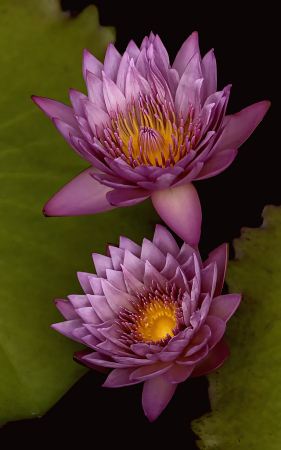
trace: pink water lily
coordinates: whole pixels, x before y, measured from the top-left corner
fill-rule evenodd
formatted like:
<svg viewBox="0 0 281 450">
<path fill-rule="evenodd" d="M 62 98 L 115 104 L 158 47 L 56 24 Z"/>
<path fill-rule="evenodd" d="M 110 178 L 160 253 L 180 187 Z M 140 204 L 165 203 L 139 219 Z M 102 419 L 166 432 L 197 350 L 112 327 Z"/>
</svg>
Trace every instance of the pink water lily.
<svg viewBox="0 0 281 450">
<path fill-rule="evenodd" d="M 201 211 L 197 193 L 191 182 L 217 175 L 229 166 L 237 154 L 237 148 L 249 137 L 268 109 L 269 101 L 263 101 L 252 105 L 233 115 L 225 116 L 231 85 L 226 86 L 223 90 L 217 92 L 217 73 L 215 56 L 212 49 L 201 59 L 196 31 L 183 44 L 171 67 L 168 54 L 158 35 L 151 34 L 143 40 L 140 48 L 131 40 L 122 57 L 113 44 L 109 44 L 103 64 L 85 49 L 83 57 L 83 74 L 87 86 L 88 96 L 70 88 L 71 107 L 54 100 L 33 96 L 33 100 L 53 122 L 56 127 L 72 148 L 92 165 L 64 187 L 45 205 L 44 214 L 52 216 L 60 216 L 93 214 L 109 210 L 115 207 L 135 205 L 151 196 L 155 208 L 166 223 L 184 240 L 192 245 L 197 245 L 199 236 L 192 241 L 191 236 L 186 233 L 185 226 L 192 209 L 195 230 L 201 222 Z"/>
<path fill-rule="evenodd" d="M 223 336 L 226 328 L 226 323 L 238 307 L 242 295 L 234 294 L 221 295 L 225 274 L 227 259 L 227 245 L 223 244 L 211 253 L 206 261 L 202 263 L 199 252 L 185 243 L 180 249 L 173 237 L 163 226 L 157 225 L 152 242 L 144 239 L 141 247 L 126 237 L 120 237 L 119 247 L 110 244 L 107 249 L 107 256 L 93 253 L 93 258 L 97 274 L 78 272 L 78 277 L 85 294 L 68 296 L 68 300 L 58 299 L 54 302 L 67 321 L 52 325 L 53 328 L 70 338 L 87 345 L 88 349 L 76 353 L 76 358 L 91 368 L 109 373 L 103 387 L 114 388 L 144 382 L 142 400 L 144 412 L 150 421 L 155 420 L 167 405 L 174 393 L 178 384 L 190 377 L 200 376 L 219 368 L 229 355 L 229 348 Z"/>
</svg>

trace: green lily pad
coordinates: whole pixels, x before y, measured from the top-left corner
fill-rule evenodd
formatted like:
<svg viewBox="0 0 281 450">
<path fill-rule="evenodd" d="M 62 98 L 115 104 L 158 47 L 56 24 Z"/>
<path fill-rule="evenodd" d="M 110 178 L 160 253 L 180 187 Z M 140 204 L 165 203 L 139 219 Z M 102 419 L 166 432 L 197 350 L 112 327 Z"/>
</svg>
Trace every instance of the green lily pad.
<svg viewBox="0 0 281 450">
<path fill-rule="evenodd" d="M 93 272 L 94 268 L 90 252 L 104 253 L 107 242 L 118 243 L 119 235 L 122 234 L 140 243 L 143 237 L 151 238 L 158 217 L 149 200 L 132 208 L 120 208 L 94 216 L 55 218 L 45 218 L 41 212 L 46 201 L 65 184 L 88 165 L 66 143 L 49 120 L 34 104 L 30 98 L 32 94 L 53 98 L 69 104 L 68 95 L 69 87 L 86 92 L 82 74 L 82 55 L 84 46 L 102 61 L 107 45 L 115 39 L 114 29 L 99 25 L 97 8 L 90 6 L 80 15 L 74 19 L 61 12 L 58 0 L 2 0 L 0 7 L 0 162 L 0 400 L 0 426 L 8 421 L 39 416 L 45 413 L 87 370 L 73 361 L 73 352 L 83 348 L 76 342 L 66 338 L 50 328 L 50 324 L 64 320 L 51 300 L 82 292 L 76 276 L 77 271 Z"/>
<path fill-rule="evenodd" d="M 281 207 L 267 206 L 263 212 L 264 224 L 258 229 L 243 228 L 241 238 L 234 240 L 236 259 L 229 263 L 226 279 L 230 292 L 242 292 L 242 301 L 237 311 L 228 323 L 226 335 L 231 351 L 230 357 L 219 370 L 209 375 L 209 393 L 212 412 L 192 422 L 193 431 L 202 439 L 196 442 L 200 449 L 235 450 L 241 449 L 268 450 L 279 450 L 281 445 L 281 390 L 280 386 L 281 372 Z"/>
</svg>

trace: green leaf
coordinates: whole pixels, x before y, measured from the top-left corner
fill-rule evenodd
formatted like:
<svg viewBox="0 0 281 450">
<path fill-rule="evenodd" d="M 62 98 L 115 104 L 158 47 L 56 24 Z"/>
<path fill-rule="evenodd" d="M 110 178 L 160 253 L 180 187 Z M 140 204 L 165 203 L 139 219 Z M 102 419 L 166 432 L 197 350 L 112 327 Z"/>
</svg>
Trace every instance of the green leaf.
<svg viewBox="0 0 281 450">
<path fill-rule="evenodd" d="M 49 325 L 64 320 L 53 303 L 53 298 L 65 298 L 68 294 L 83 293 L 76 277 L 76 271 L 94 272 L 91 252 L 104 253 L 107 242 L 118 243 L 119 235 L 122 234 L 140 243 L 143 237 L 151 238 L 158 217 L 149 200 L 135 207 L 121 208 L 94 216 L 61 218 L 45 218 L 41 212 L 44 205 L 63 185 L 88 166 L 66 143 L 49 120 L 30 99 L 31 94 L 52 98 L 69 104 L 68 95 L 69 87 L 86 92 L 82 74 L 82 55 L 84 46 L 102 61 L 107 45 L 114 40 L 114 29 L 99 26 L 97 9 L 92 5 L 74 20 L 60 11 L 58 0 L 26 0 L 20 1 L 2 0 L 0 7 L 0 58 L 1 62 L 0 79 L 0 223 L 0 425 L 12 420 L 39 416 L 46 412 L 87 370 L 73 361 L 73 352 L 82 349 L 81 345 L 57 333 Z"/>
<path fill-rule="evenodd" d="M 231 293 L 242 292 L 242 301 L 236 313 L 227 324 L 226 338 L 229 344 L 231 352 L 230 357 L 219 370 L 209 375 L 209 390 L 212 412 L 193 422 L 192 429 L 202 439 L 197 442 L 200 449 L 232 450 L 265 450 L 279 450 L 281 443 L 281 392 L 280 388 L 281 370 L 281 207 L 267 206 L 263 212 L 264 221 L 262 227 L 257 229 L 243 228 L 241 238 L 234 240 L 236 259 L 229 262 L 226 280 Z"/>
</svg>

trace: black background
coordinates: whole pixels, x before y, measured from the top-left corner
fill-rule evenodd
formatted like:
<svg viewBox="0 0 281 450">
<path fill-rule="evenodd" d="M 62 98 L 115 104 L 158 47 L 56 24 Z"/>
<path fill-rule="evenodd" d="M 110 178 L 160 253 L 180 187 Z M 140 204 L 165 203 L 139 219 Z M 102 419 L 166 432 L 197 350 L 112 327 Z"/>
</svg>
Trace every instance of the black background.
<svg viewBox="0 0 281 450">
<path fill-rule="evenodd" d="M 203 259 L 215 248 L 223 242 L 230 243 L 230 258 L 234 257 L 232 240 L 240 236 L 241 227 L 259 227 L 262 223 L 261 213 L 266 204 L 281 205 L 280 160 L 280 145 L 277 139 L 280 129 L 276 95 L 279 89 L 280 77 L 278 64 L 277 27 L 275 19 L 277 12 L 272 9 L 272 3 L 253 3 L 251 8 L 246 2 L 209 3 L 199 2 L 161 2 L 157 9 L 152 2 L 136 0 L 127 4 L 120 2 L 61 0 L 62 9 L 74 17 L 91 2 L 98 7 L 101 25 L 115 26 L 117 35 L 116 48 L 122 54 L 131 38 L 140 46 L 143 37 L 152 31 L 160 36 L 169 53 L 171 63 L 185 39 L 194 31 L 198 30 L 201 56 L 214 47 L 218 66 L 218 91 L 231 82 L 232 88 L 227 113 L 231 114 L 261 100 L 270 100 L 272 105 L 264 119 L 249 139 L 240 148 L 238 155 L 230 167 L 218 176 L 195 183 L 202 204 L 203 216 L 202 234 L 199 248 Z M 196 437 L 190 429 L 189 422 L 210 410 L 207 392 L 208 383 L 205 377 L 190 379 L 178 386 L 174 396 L 167 407 L 155 422 L 150 423 L 144 415 L 141 405 L 142 384 L 118 389 L 101 388 L 107 375 L 90 370 L 43 418 L 19 421 L 9 423 L 0 430 L 0 443 L 5 448 L 13 448 L 14 444 L 33 448 L 73 448 L 77 445 L 93 448 L 101 447 L 106 448 L 172 448 L 183 447 L 189 450 L 196 449 Z"/>
</svg>

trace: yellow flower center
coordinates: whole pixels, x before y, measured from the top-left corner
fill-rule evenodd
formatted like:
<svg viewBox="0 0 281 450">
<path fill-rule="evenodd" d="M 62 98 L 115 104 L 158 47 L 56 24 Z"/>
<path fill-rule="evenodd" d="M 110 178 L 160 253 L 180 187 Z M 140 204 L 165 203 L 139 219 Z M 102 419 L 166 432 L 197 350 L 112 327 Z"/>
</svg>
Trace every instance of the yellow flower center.
<svg viewBox="0 0 281 450">
<path fill-rule="evenodd" d="M 181 307 L 183 292 L 174 284 L 167 283 L 165 290 L 153 282 L 151 288 L 144 293 L 135 293 L 139 302 L 138 304 L 130 300 L 137 313 L 133 313 L 125 308 L 119 314 L 119 319 L 118 323 L 123 330 L 118 330 L 121 334 L 119 341 L 127 345 L 142 342 L 157 345 L 165 346 L 173 336 L 177 335 L 185 326 Z"/>
<path fill-rule="evenodd" d="M 174 333 L 173 331 L 177 325 L 175 314 L 176 308 L 172 304 L 168 306 L 164 305 L 162 301 L 155 303 L 151 304 L 139 320 L 139 324 L 136 331 L 141 335 L 145 341 L 152 341 L 156 342 L 166 338 L 167 334 L 173 337 Z"/>
<path fill-rule="evenodd" d="M 127 109 L 126 113 L 117 106 L 117 111 L 111 111 L 111 127 L 107 122 L 107 127 L 104 126 L 105 141 L 100 140 L 111 156 L 115 158 L 121 157 L 125 161 L 134 168 L 140 165 L 148 165 L 157 166 L 163 168 L 172 166 L 189 153 L 192 148 L 198 143 L 201 124 L 200 120 L 193 122 L 194 107 L 190 106 L 187 117 L 184 119 L 180 110 L 178 121 L 180 126 L 176 126 L 176 117 L 175 112 L 171 103 L 161 102 L 158 95 L 145 96 L 140 92 L 138 100 L 138 108 L 136 108 L 135 102 L 133 96 L 131 104 L 127 103 Z"/>
</svg>

